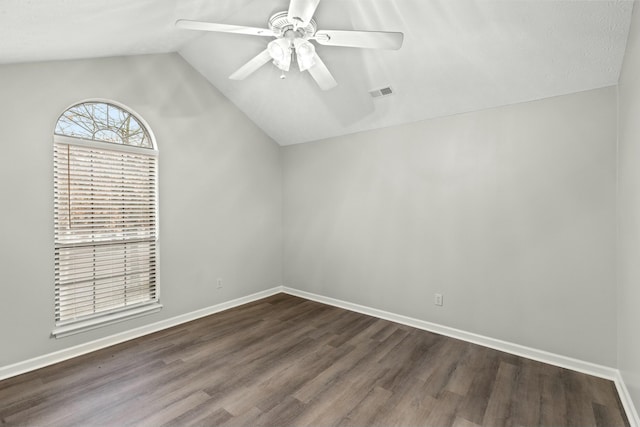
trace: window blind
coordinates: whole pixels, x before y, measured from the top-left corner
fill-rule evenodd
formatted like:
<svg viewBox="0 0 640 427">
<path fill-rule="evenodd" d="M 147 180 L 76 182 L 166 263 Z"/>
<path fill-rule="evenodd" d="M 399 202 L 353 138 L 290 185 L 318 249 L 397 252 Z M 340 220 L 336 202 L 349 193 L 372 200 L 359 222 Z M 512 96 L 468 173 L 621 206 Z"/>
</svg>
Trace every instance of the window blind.
<svg viewBox="0 0 640 427">
<path fill-rule="evenodd" d="M 69 143 L 54 142 L 54 220 L 55 242 L 55 318 L 57 326 L 84 320 L 157 302 L 156 275 L 157 247 L 157 159 L 154 151 L 146 149 L 123 151 L 111 149 L 110 144 L 76 145 Z"/>
</svg>

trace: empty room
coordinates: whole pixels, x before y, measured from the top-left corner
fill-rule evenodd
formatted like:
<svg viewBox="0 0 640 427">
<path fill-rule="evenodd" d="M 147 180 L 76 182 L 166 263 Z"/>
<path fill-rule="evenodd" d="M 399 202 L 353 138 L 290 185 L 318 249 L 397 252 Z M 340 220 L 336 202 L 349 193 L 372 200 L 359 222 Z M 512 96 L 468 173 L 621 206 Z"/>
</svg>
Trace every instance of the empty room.
<svg viewBox="0 0 640 427">
<path fill-rule="evenodd" d="M 0 425 L 15 426 L 640 426 L 640 0 L 0 0 L 0 361 Z"/>
</svg>

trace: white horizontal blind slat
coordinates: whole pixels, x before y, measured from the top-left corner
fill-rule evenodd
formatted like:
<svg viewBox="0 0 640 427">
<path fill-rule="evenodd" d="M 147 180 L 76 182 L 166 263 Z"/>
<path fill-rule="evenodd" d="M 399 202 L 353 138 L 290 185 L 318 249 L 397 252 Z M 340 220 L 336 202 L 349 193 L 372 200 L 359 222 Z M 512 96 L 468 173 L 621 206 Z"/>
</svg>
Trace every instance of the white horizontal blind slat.
<svg viewBox="0 0 640 427">
<path fill-rule="evenodd" d="M 157 203 L 157 159 L 155 155 L 127 151 L 119 152 L 110 147 L 104 150 L 95 146 L 76 145 L 65 142 L 54 142 L 54 211 L 55 249 L 55 316 L 57 325 L 92 318 L 101 313 L 111 313 L 142 304 L 157 302 L 156 275 Z"/>
</svg>

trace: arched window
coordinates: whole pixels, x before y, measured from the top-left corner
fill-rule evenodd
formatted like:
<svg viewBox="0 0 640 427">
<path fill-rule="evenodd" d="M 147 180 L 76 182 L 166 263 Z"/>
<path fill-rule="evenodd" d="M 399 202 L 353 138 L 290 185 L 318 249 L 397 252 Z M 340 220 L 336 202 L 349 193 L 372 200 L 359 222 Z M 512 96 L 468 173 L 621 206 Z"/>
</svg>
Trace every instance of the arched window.
<svg viewBox="0 0 640 427">
<path fill-rule="evenodd" d="M 84 102 L 68 108 L 60 117 L 56 125 L 55 135 L 68 136 L 86 140 L 106 142 L 116 144 L 150 149 L 154 149 L 153 142 L 150 137 L 149 132 L 131 112 L 113 104 L 102 102 Z"/>
<path fill-rule="evenodd" d="M 52 335 L 58 337 L 159 310 L 159 289 L 157 281 L 157 238 L 158 234 L 157 195 L 157 148 L 151 132 L 141 119 L 127 109 L 112 102 L 88 101 L 70 107 L 58 119 L 54 134 L 54 212 L 55 258 L 55 328 Z"/>
</svg>

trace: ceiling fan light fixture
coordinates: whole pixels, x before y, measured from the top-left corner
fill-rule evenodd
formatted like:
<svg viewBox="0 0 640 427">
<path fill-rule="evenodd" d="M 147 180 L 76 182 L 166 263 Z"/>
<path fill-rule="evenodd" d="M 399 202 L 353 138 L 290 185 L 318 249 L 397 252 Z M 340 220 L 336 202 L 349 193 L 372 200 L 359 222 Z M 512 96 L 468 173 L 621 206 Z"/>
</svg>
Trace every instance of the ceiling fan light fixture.
<svg viewBox="0 0 640 427">
<path fill-rule="evenodd" d="M 294 40 L 294 46 L 297 60 L 300 71 L 305 71 L 312 67 L 315 63 L 315 54 L 316 56 L 315 48 L 313 44 L 303 39 L 298 38 Z"/>
<path fill-rule="evenodd" d="M 300 71 L 307 71 L 322 90 L 330 90 L 338 84 L 310 41 L 323 45 L 375 49 L 387 49 L 396 50 L 401 48 L 405 36 L 400 32 L 344 30 L 317 30 L 317 24 L 313 17 L 321 0 L 288 0 L 290 6 L 287 10 L 274 13 L 268 20 L 268 29 L 262 28 L 179 19 L 175 22 L 176 27 L 193 30 L 241 34 L 266 37 L 276 37 L 265 49 L 228 77 L 233 80 L 243 80 L 263 66 L 270 62 L 282 71 L 281 78 L 286 77 L 285 73 L 289 71 L 294 53 Z"/>
<path fill-rule="evenodd" d="M 268 44 L 268 50 L 269 54 L 273 60 L 274 65 L 283 71 L 289 71 L 290 66 L 291 62 L 292 50 L 289 41 L 283 38 L 274 40 Z"/>
</svg>

